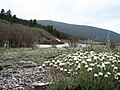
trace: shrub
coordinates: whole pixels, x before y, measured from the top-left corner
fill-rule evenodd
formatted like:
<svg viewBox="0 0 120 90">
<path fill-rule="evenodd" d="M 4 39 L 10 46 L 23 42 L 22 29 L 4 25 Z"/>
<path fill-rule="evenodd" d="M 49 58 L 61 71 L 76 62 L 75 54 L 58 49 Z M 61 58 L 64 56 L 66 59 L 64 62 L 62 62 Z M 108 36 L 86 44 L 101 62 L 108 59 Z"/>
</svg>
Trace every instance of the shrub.
<svg viewBox="0 0 120 90">
<path fill-rule="evenodd" d="M 2 64 L 0 64 L 0 70 L 3 70 L 4 69 L 4 65 Z"/>
<path fill-rule="evenodd" d="M 117 45 L 115 44 L 117 43 L 111 43 L 110 46 L 110 48 L 115 49 Z"/>
</svg>

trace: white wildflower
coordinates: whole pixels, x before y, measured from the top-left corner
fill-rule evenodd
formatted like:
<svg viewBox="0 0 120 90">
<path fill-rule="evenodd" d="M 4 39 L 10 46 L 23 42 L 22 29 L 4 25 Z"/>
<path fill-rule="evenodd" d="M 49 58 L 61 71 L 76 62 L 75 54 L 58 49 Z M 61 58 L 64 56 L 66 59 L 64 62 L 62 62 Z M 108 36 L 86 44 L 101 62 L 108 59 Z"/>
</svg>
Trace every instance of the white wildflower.
<svg viewBox="0 0 120 90">
<path fill-rule="evenodd" d="M 120 63 L 120 60 L 118 60 L 118 63 Z"/>
<path fill-rule="evenodd" d="M 111 61 L 114 63 L 115 63 L 118 61 L 116 60 Z"/>
<path fill-rule="evenodd" d="M 115 70 L 116 70 L 119 68 L 117 67 L 112 68 Z"/>
<path fill-rule="evenodd" d="M 73 60 L 75 60 L 75 61 L 79 59 L 76 57 L 75 56 Z"/>
<path fill-rule="evenodd" d="M 57 67 L 57 65 L 55 64 L 52 66 Z"/>
<path fill-rule="evenodd" d="M 108 74 L 105 74 L 104 77 L 108 77 Z"/>
<path fill-rule="evenodd" d="M 83 57 L 86 59 L 89 57 L 85 56 Z"/>
<path fill-rule="evenodd" d="M 60 71 L 63 71 L 65 69 L 61 68 L 60 67 Z"/>
<path fill-rule="evenodd" d="M 102 66 L 98 64 L 97 67 L 101 67 Z"/>
<path fill-rule="evenodd" d="M 116 65 L 113 65 L 115 64 L 111 65 L 113 67 Z"/>
<path fill-rule="evenodd" d="M 68 74 L 72 73 L 70 72 L 69 70 Z"/>
<path fill-rule="evenodd" d="M 85 68 L 88 68 L 90 66 L 86 65 L 85 64 Z"/>
<path fill-rule="evenodd" d="M 95 64 L 93 63 L 88 64 L 93 67 Z"/>
<path fill-rule="evenodd" d="M 120 76 L 120 72 L 118 72 L 117 75 Z"/>
<path fill-rule="evenodd" d="M 107 75 L 111 75 L 111 73 L 109 72 L 107 72 Z"/>
<path fill-rule="evenodd" d="M 104 62 L 104 64 L 108 65 L 109 64 L 111 63 L 109 62 Z"/>
<path fill-rule="evenodd" d="M 115 74 L 115 79 L 119 80 L 118 79 L 120 78 L 116 75 Z"/>
<path fill-rule="evenodd" d="M 77 64 L 80 62 L 78 61 L 74 62 Z"/>
<path fill-rule="evenodd" d="M 110 58 L 109 61 L 113 61 L 114 60 Z"/>
<path fill-rule="evenodd" d="M 48 64 L 51 66 L 54 64 L 52 63 Z"/>
<path fill-rule="evenodd" d="M 57 63 L 60 63 L 60 60 L 57 60 Z"/>
<path fill-rule="evenodd" d="M 99 72 L 98 75 L 103 76 L 103 73 L 101 72 Z"/>
<path fill-rule="evenodd" d="M 69 65 L 70 63 L 71 62 L 67 62 L 65 63 Z"/>
<path fill-rule="evenodd" d="M 47 66 L 43 63 L 42 66 L 43 67 Z"/>
<path fill-rule="evenodd" d="M 78 70 L 78 68 L 74 69 L 77 70 Z"/>
<path fill-rule="evenodd" d="M 67 72 L 67 69 L 64 69 L 65 72 Z"/>
<path fill-rule="evenodd" d="M 90 51 L 90 54 L 93 55 L 96 53 L 94 51 Z"/>
<path fill-rule="evenodd" d="M 94 76 L 95 77 L 97 77 L 99 75 L 95 73 Z"/>
<path fill-rule="evenodd" d="M 103 63 L 102 62 L 102 67 L 105 68 L 105 64 Z"/>
<path fill-rule="evenodd" d="M 39 70 L 43 70 L 41 69 L 44 67 L 40 66 L 38 68 Z"/>
<path fill-rule="evenodd" d="M 95 60 L 99 58 L 96 56 L 95 55 L 93 59 L 95 59 Z"/>
<path fill-rule="evenodd" d="M 65 63 L 62 63 L 62 62 L 58 64 L 61 66 L 65 65 Z"/>
<path fill-rule="evenodd" d="M 52 59 L 52 63 L 55 63 L 57 61 L 53 60 Z"/>
<path fill-rule="evenodd" d="M 82 59 L 78 59 L 78 61 L 82 61 Z"/>
<path fill-rule="evenodd" d="M 79 69 L 82 67 L 79 65 L 76 67 Z"/>
<path fill-rule="evenodd" d="M 91 62 L 93 60 L 89 59 L 86 59 L 87 62 Z"/>
<path fill-rule="evenodd" d="M 84 60 L 80 63 L 85 64 L 86 64 L 88 63 Z"/>
<path fill-rule="evenodd" d="M 92 71 L 94 69 L 92 68 L 88 68 L 87 71 Z"/>
</svg>

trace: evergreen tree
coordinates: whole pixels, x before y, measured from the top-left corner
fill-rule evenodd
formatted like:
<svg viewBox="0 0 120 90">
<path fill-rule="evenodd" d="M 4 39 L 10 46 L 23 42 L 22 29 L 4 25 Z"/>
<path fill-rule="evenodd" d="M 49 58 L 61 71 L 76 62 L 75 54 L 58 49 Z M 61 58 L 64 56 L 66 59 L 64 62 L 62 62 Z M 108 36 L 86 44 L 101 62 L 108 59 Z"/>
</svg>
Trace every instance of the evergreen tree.
<svg viewBox="0 0 120 90">
<path fill-rule="evenodd" d="M 31 28 L 32 26 L 32 19 L 30 19 L 29 23 L 31 24 L 29 24 Z"/>
<path fill-rule="evenodd" d="M 5 11 L 6 10 L 2 9 L 0 14 L 0 18 L 3 19 L 4 19 Z"/>
<path fill-rule="evenodd" d="M 9 23 L 12 23 L 12 19 L 11 10 L 9 10 L 5 13 L 7 18 L 5 18 L 9 21 L 11 22 Z"/>
<path fill-rule="evenodd" d="M 5 14 L 5 10 L 3 8 L 1 11 L 1 14 Z"/>
<path fill-rule="evenodd" d="M 36 18 L 35 20 L 34 18 L 32 25 L 33 23 L 33 27 L 35 27 L 37 24 Z"/>
<path fill-rule="evenodd" d="M 13 23 L 16 23 L 17 19 L 16 15 L 13 15 L 12 20 Z"/>
<path fill-rule="evenodd" d="M 11 16 L 11 10 L 8 10 L 6 13 L 7 16 Z"/>
</svg>

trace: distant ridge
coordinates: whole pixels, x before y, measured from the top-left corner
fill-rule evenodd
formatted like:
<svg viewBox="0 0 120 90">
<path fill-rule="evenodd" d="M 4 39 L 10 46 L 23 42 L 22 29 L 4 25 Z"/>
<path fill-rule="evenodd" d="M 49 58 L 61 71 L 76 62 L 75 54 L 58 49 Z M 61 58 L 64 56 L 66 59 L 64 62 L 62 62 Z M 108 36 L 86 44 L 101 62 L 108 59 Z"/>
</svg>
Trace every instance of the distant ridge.
<svg viewBox="0 0 120 90">
<path fill-rule="evenodd" d="M 120 42 L 120 34 L 117 33 L 109 30 L 99 28 L 91 26 L 84 25 L 80 25 L 70 24 L 60 22 L 49 20 L 37 20 L 38 23 L 44 25 L 52 25 L 59 31 L 72 35 L 79 38 L 80 37 L 82 37 L 95 40 L 98 41 L 106 41 L 108 37 L 107 37 L 109 33 L 109 38 L 111 42 Z"/>
</svg>

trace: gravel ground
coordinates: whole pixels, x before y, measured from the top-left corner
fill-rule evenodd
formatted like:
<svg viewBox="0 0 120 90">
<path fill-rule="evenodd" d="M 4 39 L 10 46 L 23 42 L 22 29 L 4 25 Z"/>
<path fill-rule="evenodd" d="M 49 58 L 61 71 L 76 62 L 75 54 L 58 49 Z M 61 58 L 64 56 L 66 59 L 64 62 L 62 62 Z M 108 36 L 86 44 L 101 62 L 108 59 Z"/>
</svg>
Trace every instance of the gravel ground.
<svg viewBox="0 0 120 90">
<path fill-rule="evenodd" d="M 39 67 L 29 68 L 21 68 L 15 67 L 13 68 L 7 68 L 9 69 L 5 68 L 4 70 L 0 71 L 0 90 L 35 90 L 34 85 L 33 87 L 33 83 L 47 83 L 51 82 L 52 79 L 51 78 L 52 73 L 50 73 L 50 68 L 48 68 L 40 70 Z"/>
</svg>

